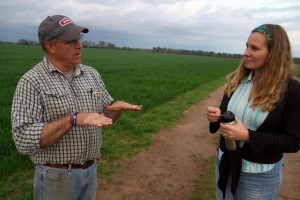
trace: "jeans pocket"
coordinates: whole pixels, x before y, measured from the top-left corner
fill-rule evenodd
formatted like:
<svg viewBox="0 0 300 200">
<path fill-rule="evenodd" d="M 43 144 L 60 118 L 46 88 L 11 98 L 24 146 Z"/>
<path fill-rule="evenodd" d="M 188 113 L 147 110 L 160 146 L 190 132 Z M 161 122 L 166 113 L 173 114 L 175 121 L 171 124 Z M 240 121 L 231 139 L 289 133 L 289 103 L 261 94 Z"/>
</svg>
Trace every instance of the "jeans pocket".
<svg viewBox="0 0 300 200">
<path fill-rule="evenodd" d="M 64 169 L 49 168 L 45 170 L 43 176 L 45 180 L 53 182 L 57 182 L 62 180 L 66 178 L 67 176 L 67 171 L 68 170 Z"/>
</svg>

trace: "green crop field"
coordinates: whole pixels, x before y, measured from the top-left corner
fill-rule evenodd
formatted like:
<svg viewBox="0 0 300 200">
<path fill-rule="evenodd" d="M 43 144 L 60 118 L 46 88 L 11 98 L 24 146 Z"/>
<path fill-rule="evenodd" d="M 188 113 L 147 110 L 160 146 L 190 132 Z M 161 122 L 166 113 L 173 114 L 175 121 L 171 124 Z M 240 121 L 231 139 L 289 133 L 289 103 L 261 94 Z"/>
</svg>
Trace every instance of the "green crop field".
<svg viewBox="0 0 300 200">
<path fill-rule="evenodd" d="M 138 153 L 141 148 L 145 148 L 152 144 L 152 135 L 158 132 L 161 128 L 174 125 L 180 119 L 183 111 L 200 100 L 211 92 L 224 84 L 224 77 L 238 66 L 240 60 L 232 59 L 156 53 L 152 52 L 112 50 L 106 49 L 82 49 L 83 58 L 82 63 L 96 68 L 101 75 L 110 93 L 115 99 L 119 99 L 145 106 L 141 112 L 125 112 L 114 126 L 104 128 L 103 145 L 101 149 L 102 157 L 99 169 L 99 177 L 111 181 L 110 176 L 117 165 L 125 158 Z M 0 80 L 0 153 L 0 199 L 32 199 L 33 165 L 27 156 L 20 155 L 14 145 L 11 134 L 11 122 L 10 115 L 12 99 L 17 82 L 24 73 L 40 61 L 44 55 L 40 46 L 28 46 L 0 44 L 0 69 L 1 73 Z"/>
</svg>

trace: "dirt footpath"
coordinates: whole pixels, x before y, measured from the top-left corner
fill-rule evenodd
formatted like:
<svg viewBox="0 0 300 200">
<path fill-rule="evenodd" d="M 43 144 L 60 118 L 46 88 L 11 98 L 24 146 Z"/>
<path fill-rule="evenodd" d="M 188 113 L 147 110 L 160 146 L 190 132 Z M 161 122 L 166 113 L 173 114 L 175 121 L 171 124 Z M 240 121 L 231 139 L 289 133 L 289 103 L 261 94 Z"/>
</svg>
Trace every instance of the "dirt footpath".
<svg viewBox="0 0 300 200">
<path fill-rule="evenodd" d="M 114 183 L 109 185 L 100 180 L 97 196 L 97 200 L 188 200 L 189 196 L 195 188 L 197 183 L 201 181 L 198 175 L 205 161 L 215 155 L 216 143 L 218 134 L 211 135 L 208 130 L 208 123 L 205 115 L 207 106 L 218 106 L 222 96 L 222 90 L 220 89 L 213 93 L 206 99 L 191 107 L 186 111 L 180 123 L 175 127 L 162 130 L 154 137 L 154 144 L 144 151 L 129 160 L 124 162 L 121 168 L 113 175 Z M 300 200 L 300 151 L 296 154 L 285 154 L 285 163 L 282 187 L 277 200 Z"/>
</svg>

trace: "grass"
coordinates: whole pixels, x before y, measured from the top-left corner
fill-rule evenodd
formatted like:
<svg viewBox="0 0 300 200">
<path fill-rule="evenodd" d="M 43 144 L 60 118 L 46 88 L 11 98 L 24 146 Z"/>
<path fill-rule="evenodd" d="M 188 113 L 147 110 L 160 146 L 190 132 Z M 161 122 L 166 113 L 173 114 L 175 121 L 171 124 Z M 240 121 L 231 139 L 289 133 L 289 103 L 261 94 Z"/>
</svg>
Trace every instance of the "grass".
<svg viewBox="0 0 300 200">
<path fill-rule="evenodd" d="M 218 59 L 203 57 L 141 52 L 109 50 L 93 49 L 83 49 L 83 63 L 94 67 L 99 71 L 112 97 L 145 106 L 142 112 L 124 112 L 117 124 L 112 127 L 104 128 L 103 143 L 101 151 L 102 157 L 99 169 L 99 177 L 113 183 L 111 175 L 120 164 L 122 160 L 136 154 L 142 149 L 152 144 L 152 135 L 158 132 L 161 128 L 174 125 L 180 119 L 183 111 L 206 96 L 213 90 L 222 85 L 224 76 L 236 66 L 239 61 L 231 59 Z M 0 125 L 0 149 L 0 199 L 31 199 L 32 193 L 33 165 L 28 157 L 20 155 L 16 149 L 12 140 L 10 123 L 10 113 L 13 94 L 17 83 L 21 76 L 42 59 L 43 53 L 39 46 L 0 45 L 0 69 L 3 74 L 0 79 L 1 88 L 0 93 L 1 108 Z"/>
<path fill-rule="evenodd" d="M 215 178 L 214 174 L 215 166 L 215 157 L 212 157 L 212 158 L 205 160 L 200 172 L 199 171 L 199 176 L 201 181 L 197 186 L 195 190 L 191 195 L 189 198 L 189 200 L 211 200 L 216 199 L 215 192 Z"/>
<path fill-rule="evenodd" d="M 141 148 L 146 147 L 152 144 L 152 135 L 158 132 L 161 128 L 166 127 L 170 127 L 174 125 L 179 121 L 182 116 L 183 111 L 192 105 L 198 102 L 205 97 L 209 95 L 210 91 L 215 90 L 223 84 L 223 79 L 221 78 L 210 82 L 210 84 L 205 84 L 200 87 L 193 90 L 187 92 L 176 98 L 172 101 L 167 102 L 144 114 L 136 119 L 128 120 L 128 123 L 132 123 L 136 125 L 131 129 L 131 133 L 126 133 L 122 132 L 122 134 L 116 135 L 112 129 L 104 130 L 104 138 L 105 142 L 102 146 L 101 151 L 104 155 L 103 156 L 102 162 L 105 163 L 100 169 L 105 171 L 99 174 L 105 175 L 108 174 L 108 177 L 112 173 L 111 169 L 118 165 L 120 160 L 127 157 L 138 153 Z"/>
<path fill-rule="evenodd" d="M 138 153 L 141 149 L 146 148 L 153 143 L 152 136 L 162 128 L 175 125 L 182 116 L 182 112 L 190 106 L 198 102 L 212 91 L 224 84 L 223 80 L 226 74 L 238 66 L 239 60 L 231 59 L 165 54 L 146 52 L 113 50 L 93 49 L 83 49 L 83 63 L 94 67 L 99 71 L 110 93 L 114 98 L 124 100 L 136 104 L 141 104 L 145 108 L 140 112 L 129 112 L 123 113 L 118 123 L 111 127 L 104 128 L 103 143 L 101 150 L 102 158 L 99 166 L 99 178 L 105 179 L 112 183 L 111 175 L 122 162 L 122 160 Z M 1 72 L 0 81 L 1 88 L 0 93 L 0 179 L 0 199 L 32 199 L 33 194 L 32 183 L 34 167 L 27 155 L 22 157 L 16 149 L 11 136 L 10 113 L 13 94 L 17 83 L 22 75 L 41 60 L 43 53 L 40 46 L 0 45 L 0 68 Z M 211 178 L 201 180 L 200 189 L 206 185 L 211 185 Z M 208 188 L 204 192 L 212 195 L 215 191 Z M 197 198 L 195 193 L 193 198 Z"/>
</svg>

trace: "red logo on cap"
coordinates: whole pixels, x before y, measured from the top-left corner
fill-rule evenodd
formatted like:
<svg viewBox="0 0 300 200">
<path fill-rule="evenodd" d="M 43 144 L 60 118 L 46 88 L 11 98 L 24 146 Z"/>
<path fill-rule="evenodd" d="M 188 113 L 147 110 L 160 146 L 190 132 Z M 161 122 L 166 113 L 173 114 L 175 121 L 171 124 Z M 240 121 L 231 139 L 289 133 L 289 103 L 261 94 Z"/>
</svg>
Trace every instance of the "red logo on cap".
<svg viewBox="0 0 300 200">
<path fill-rule="evenodd" d="M 64 18 L 58 23 L 62 26 L 64 26 L 70 23 L 72 23 L 72 20 L 68 18 Z"/>
</svg>

